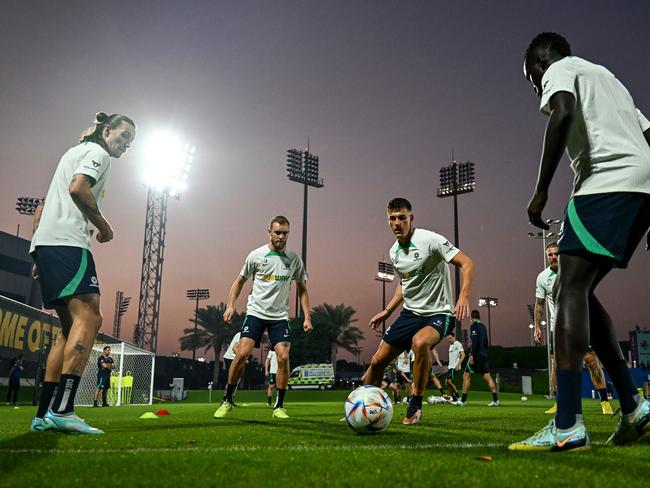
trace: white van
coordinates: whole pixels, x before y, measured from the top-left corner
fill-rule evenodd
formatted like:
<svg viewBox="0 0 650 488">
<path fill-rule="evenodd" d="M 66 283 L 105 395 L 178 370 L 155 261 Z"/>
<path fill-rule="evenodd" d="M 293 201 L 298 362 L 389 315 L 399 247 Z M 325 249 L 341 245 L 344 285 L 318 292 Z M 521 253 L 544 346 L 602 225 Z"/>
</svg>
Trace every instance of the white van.
<svg viewBox="0 0 650 488">
<path fill-rule="evenodd" d="M 308 364 L 296 367 L 291 372 L 288 383 L 288 389 L 318 389 L 323 390 L 332 388 L 334 384 L 334 369 L 332 364 L 322 363 L 324 364 Z"/>
</svg>

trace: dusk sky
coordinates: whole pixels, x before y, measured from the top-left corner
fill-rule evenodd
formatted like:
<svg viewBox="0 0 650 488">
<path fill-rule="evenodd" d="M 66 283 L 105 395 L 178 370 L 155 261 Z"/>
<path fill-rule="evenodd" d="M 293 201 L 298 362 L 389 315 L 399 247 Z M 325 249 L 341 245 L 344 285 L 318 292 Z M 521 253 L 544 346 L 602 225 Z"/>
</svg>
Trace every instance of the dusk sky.
<svg viewBox="0 0 650 488">
<path fill-rule="evenodd" d="M 399 195 L 412 201 L 416 226 L 433 230 L 453 240 L 452 199 L 436 199 L 440 168 L 450 162 L 452 148 L 458 161 L 470 160 L 476 164 L 476 192 L 460 197 L 460 248 L 477 262 L 471 306 L 484 294 L 500 298 L 492 314 L 493 343 L 508 346 L 529 344 L 527 304 L 534 303 L 534 280 L 542 268 L 542 242 L 528 238 L 526 207 L 535 183 L 546 117 L 538 112 L 538 101 L 522 73 L 523 52 L 535 33 L 555 30 L 569 38 L 574 54 L 606 66 L 628 87 L 641 111 L 650 116 L 649 65 L 647 47 L 650 1 L 512 1 L 166 1 L 58 2 L 11 0 L 2 2 L 0 70 L 0 229 L 14 234 L 19 223 L 22 237 L 31 238 L 31 220 L 14 211 L 16 196 L 44 196 L 60 156 L 71 147 L 99 111 L 126 113 L 136 121 L 139 133 L 130 153 L 113 163 L 103 211 L 115 230 L 115 239 L 107 244 L 92 244 L 102 292 L 103 331 L 111 333 L 116 289 L 134 298 L 123 322 L 123 336 L 130 341 L 137 314 L 147 190 L 142 179 L 147 134 L 170 128 L 198 148 L 186 193 L 169 203 L 158 347 L 159 355 L 179 351 L 178 339 L 193 313 L 193 304 L 185 298 L 186 288 L 210 288 L 212 305 L 224 300 L 248 252 L 266 242 L 268 221 L 276 214 L 285 214 L 293 224 L 288 246 L 300 253 L 302 225 L 302 187 L 286 179 L 285 156 L 288 147 L 305 147 L 309 135 L 313 152 L 319 155 L 325 188 L 310 191 L 308 268 L 311 302 L 351 305 L 367 337 L 361 359 L 368 359 L 379 341 L 366 325 L 381 308 L 381 287 L 372 277 L 394 240 L 384 216 L 387 201 Z M 597 292 L 616 322 L 620 340 L 636 325 L 648 326 L 650 255 L 639 248 L 627 271 L 614 271 Z M 545 218 L 561 218 L 571 187 L 572 175 L 565 157 L 554 181 Z M 248 284 L 237 304 L 244 311 Z"/>
</svg>

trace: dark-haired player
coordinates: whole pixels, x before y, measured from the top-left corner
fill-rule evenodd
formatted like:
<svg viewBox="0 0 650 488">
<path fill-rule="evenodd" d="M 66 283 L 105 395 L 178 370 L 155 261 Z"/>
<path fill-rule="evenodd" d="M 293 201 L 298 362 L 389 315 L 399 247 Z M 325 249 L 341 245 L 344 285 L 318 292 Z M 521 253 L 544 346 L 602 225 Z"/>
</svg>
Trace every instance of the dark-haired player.
<svg viewBox="0 0 650 488">
<path fill-rule="evenodd" d="M 650 226 L 650 123 L 636 108 L 630 93 L 614 75 L 605 68 L 572 55 L 569 43 L 558 33 L 537 34 L 525 52 L 524 73 L 541 99 L 540 109 L 549 116 L 536 188 L 528 207 L 529 220 L 533 225 L 545 229 L 549 228 L 542 218 L 551 181 L 565 148 L 575 174 L 573 191 L 567 207 L 559 249 L 559 269 L 554 291 L 556 305 L 555 354 L 557 365 L 557 414 L 547 426 L 528 439 L 511 445 L 511 450 L 577 450 L 590 448 L 590 441 L 582 418 L 581 401 L 582 359 L 590 343 L 608 372 L 618 392 L 622 415 L 617 427 L 606 443 L 619 445 L 633 442 L 650 430 L 650 404 L 638 394 L 617 340 L 613 322 L 595 295 L 597 286 L 613 268 L 625 268 L 638 244 Z"/>
<path fill-rule="evenodd" d="M 413 375 L 412 394 L 406 416 L 402 422 L 407 425 L 418 423 L 421 419 L 423 394 L 428 382 L 431 366 L 430 349 L 440 342 L 454 326 L 454 314 L 459 321 L 465 318 L 469 311 L 469 299 L 474 267 L 473 261 L 450 243 L 447 239 L 437 233 L 413 227 L 414 218 L 410 202 L 402 198 L 395 198 L 389 202 L 387 209 L 388 223 L 397 240 L 389 252 L 391 260 L 400 279 L 393 297 L 384 310 L 374 316 L 370 321 L 370 327 L 375 329 L 393 313 L 404 301 L 404 306 L 398 318 L 386 331 L 364 377 L 364 383 L 379 386 L 386 366 L 403 351 L 413 350 L 415 357 L 411 369 Z M 462 287 L 458 301 L 454 307 L 451 289 L 451 280 L 448 263 L 460 266 L 462 276 Z"/>
<path fill-rule="evenodd" d="M 77 389 L 95 339 L 102 322 L 99 285 L 90 248 L 91 236 L 90 223 L 97 229 L 97 242 L 105 243 L 113 239 L 113 229 L 100 210 L 109 174 L 111 158 L 120 158 L 127 150 L 135 138 L 135 123 L 124 115 L 99 112 L 94 124 L 82 134 L 81 143 L 69 149 L 61 158 L 53 176 L 43 207 L 35 212 L 34 229 L 30 252 L 35 263 L 34 276 L 39 276 L 45 308 L 55 308 L 62 325 L 62 333 L 58 335 L 49 355 L 37 413 L 31 424 L 31 431 L 55 430 L 83 434 L 103 434 L 101 430 L 91 427 L 74 413 L 74 402 Z M 48 411 L 55 387 L 58 391 Z"/>
<path fill-rule="evenodd" d="M 111 346 L 105 346 L 97 361 L 98 370 L 97 375 L 97 384 L 93 399 L 93 407 L 98 407 L 98 399 L 101 392 L 102 398 L 102 407 L 108 407 L 107 392 L 110 387 L 111 371 L 117 367 L 112 357 L 110 356 L 111 350 Z"/>
</svg>

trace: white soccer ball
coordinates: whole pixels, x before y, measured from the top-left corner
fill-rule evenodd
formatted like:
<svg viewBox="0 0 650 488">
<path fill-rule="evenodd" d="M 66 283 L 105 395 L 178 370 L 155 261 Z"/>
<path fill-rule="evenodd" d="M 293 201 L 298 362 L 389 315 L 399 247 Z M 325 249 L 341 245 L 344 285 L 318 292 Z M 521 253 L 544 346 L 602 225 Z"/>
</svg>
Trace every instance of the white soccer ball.
<svg viewBox="0 0 650 488">
<path fill-rule="evenodd" d="M 526 401 L 529 399 L 525 396 L 522 396 L 521 399 L 521 401 Z"/>
<path fill-rule="evenodd" d="M 364 385 L 352 391 L 345 401 L 345 418 L 349 426 L 358 433 L 365 434 L 379 432 L 385 430 L 391 422 L 393 413 L 393 406 L 387 394 L 380 388 L 369 385 Z"/>
</svg>

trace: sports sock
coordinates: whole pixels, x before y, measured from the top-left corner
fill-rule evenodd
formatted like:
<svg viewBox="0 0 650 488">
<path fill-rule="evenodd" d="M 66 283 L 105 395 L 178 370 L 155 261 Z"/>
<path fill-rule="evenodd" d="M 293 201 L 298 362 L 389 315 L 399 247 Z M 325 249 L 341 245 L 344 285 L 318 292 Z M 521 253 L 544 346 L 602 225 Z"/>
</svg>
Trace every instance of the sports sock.
<svg viewBox="0 0 650 488">
<path fill-rule="evenodd" d="M 597 392 L 599 396 L 601 402 L 608 401 L 608 396 L 606 388 L 601 388 L 603 389 L 598 389 Z"/>
<path fill-rule="evenodd" d="M 269 406 L 272 404 L 272 396 L 267 396 L 267 402 Z"/>
<path fill-rule="evenodd" d="M 55 390 L 58 385 L 58 382 L 50 382 L 44 381 L 42 386 L 39 399 L 39 403 L 37 412 L 36 417 L 43 418 L 49 407 Z"/>
<path fill-rule="evenodd" d="M 567 429 L 573 426 L 576 422 L 576 415 L 582 414 L 581 395 L 582 372 L 580 371 L 557 369 L 557 412 L 555 416 L 555 423 L 558 429 Z"/>
<path fill-rule="evenodd" d="M 461 401 L 464 403 L 466 403 L 467 399 L 467 393 L 462 393 Z"/>
<path fill-rule="evenodd" d="M 107 406 L 108 405 L 107 396 L 107 389 L 103 389 L 102 392 L 102 402 L 103 406 Z"/>
<path fill-rule="evenodd" d="M 458 398 L 457 394 L 452 392 L 451 394 L 452 398 L 453 401 L 457 401 L 458 399 Z"/>
<path fill-rule="evenodd" d="M 444 390 L 443 388 L 439 388 L 440 395 L 443 396 L 444 394 Z"/>
<path fill-rule="evenodd" d="M 422 409 L 422 404 L 423 396 L 412 395 L 410 399 L 409 405 L 416 408 L 417 409 Z"/>
<path fill-rule="evenodd" d="M 59 414 L 67 414 L 74 411 L 74 402 L 77 390 L 81 377 L 76 375 L 62 374 L 60 380 L 56 396 L 52 408 L 52 412 Z"/>
<path fill-rule="evenodd" d="M 493 392 L 492 394 L 492 398 L 494 402 L 497 402 L 498 400 L 498 394 L 497 392 Z"/>
<path fill-rule="evenodd" d="M 638 402 L 638 392 L 634 384 L 626 363 L 625 360 L 620 360 L 606 366 L 607 371 L 618 393 L 621 410 L 622 414 L 630 414 L 636 409 Z"/>
<path fill-rule="evenodd" d="M 233 403 L 233 396 L 236 386 L 237 385 L 231 385 L 229 382 L 226 387 L 226 392 L 224 401 L 226 401 L 230 403 Z"/>
<path fill-rule="evenodd" d="M 274 408 L 283 408 L 283 403 L 286 390 L 287 389 L 283 389 L 277 388 L 277 395 L 276 402 Z"/>
</svg>

